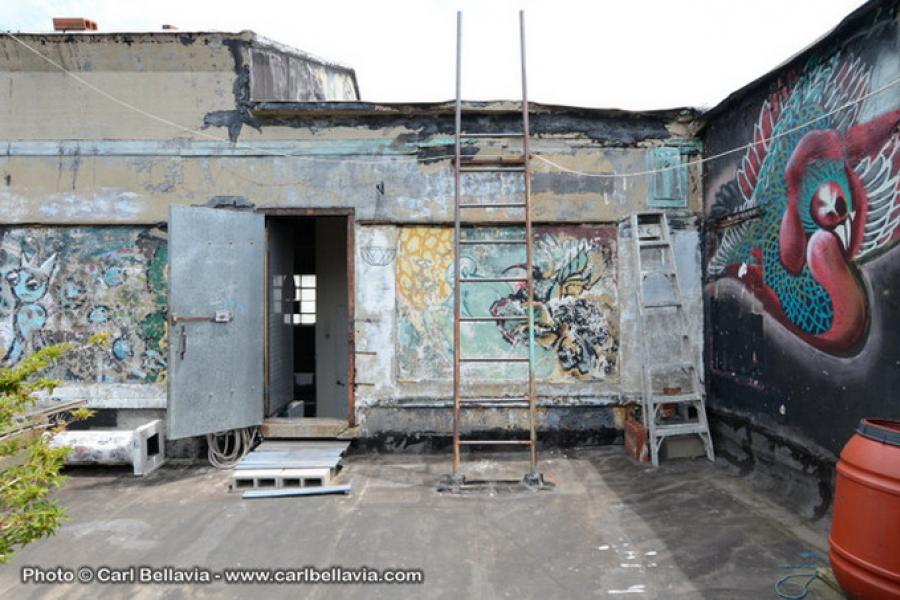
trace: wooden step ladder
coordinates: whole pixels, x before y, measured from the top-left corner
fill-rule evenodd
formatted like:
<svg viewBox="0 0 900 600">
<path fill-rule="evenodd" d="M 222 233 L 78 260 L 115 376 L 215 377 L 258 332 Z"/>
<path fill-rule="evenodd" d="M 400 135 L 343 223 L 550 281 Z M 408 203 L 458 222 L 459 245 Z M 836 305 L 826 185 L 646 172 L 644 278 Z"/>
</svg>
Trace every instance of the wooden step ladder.
<svg viewBox="0 0 900 600">
<path fill-rule="evenodd" d="M 642 377 L 641 381 L 643 423 L 648 433 L 652 464 L 658 466 L 661 447 L 666 438 L 695 435 L 701 438 L 707 458 L 714 461 L 714 451 L 704 404 L 703 389 L 693 345 L 689 320 L 686 312 L 667 213 L 662 212 L 634 213 L 630 219 L 631 233 L 634 245 L 636 288 L 638 304 L 638 334 L 641 346 Z M 647 319 L 672 316 L 667 332 L 655 327 L 655 335 L 650 335 Z M 666 340 L 671 344 L 673 335 L 678 338 L 674 349 L 670 348 L 668 356 L 659 356 L 667 351 Z M 656 282 L 657 294 L 648 294 L 648 283 L 652 280 Z M 686 382 L 688 389 L 681 386 L 668 386 L 660 382 Z M 667 417 L 663 408 L 674 409 Z"/>
<path fill-rule="evenodd" d="M 465 484 L 465 477 L 460 471 L 461 446 L 485 446 L 492 445 L 528 447 L 531 466 L 522 482 L 531 487 L 543 487 L 543 479 L 537 467 L 537 449 L 535 391 L 534 287 L 533 274 L 534 263 L 531 206 L 531 180 L 529 144 L 529 109 L 526 80 L 524 14 L 519 11 L 522 96 L 522 132 L 462 132 L 461 72 L 461 48 L 462 14 L 457 12 L 456 90 L 455 112 L 454 197 L 454 241 L 453 388 L 453 443 L 452 474 L 440 485 L 441 489 L 456 489 Z M 461 330 L 466 323 L 491 322 L 501 323 L 514 320 L 527 323 L 528 339 L 528 356 L 463 356 L 461 352 Z M 464 439 L 461 434 L 462 411 L 485 406 L 502 409 L 527 407 L 529 427 L 528 438 L 518 439 Z M 527 290 L 527 314 L 503 316 L 494 315 L 462 316 L 462 287 L 498 282 L 525 285 Z M 461 271 L 461 247 L 472 246 L 520 246 L 525 250 L 526 272 L 524 276 L 462 276 Z M 463 387 L 471 366 L 485 363 L 518 363 L 527 367 L 527 389 L 511 396 L 491 397 L 468 393 Z M 520 202 L 490 203 L 461 200 L 461 182 L 468 174 L 501 173 L 524 178 L 523 195 Z M 472 233 L 479 226 L 498 226 L 495 222 L 479 220 L 468 215 L 482 214 L 486 210 L 504 210 L 520 216 L 512 224 L 524 225 L 524 236 L 520 239 L 486 239 L 470 235 L 461 236 L 464 227 Z M 508 158 L 464 156 L 461 150 L 462 137 L 493 139 L 521 139 L 523 153 Z"/>
</svg>

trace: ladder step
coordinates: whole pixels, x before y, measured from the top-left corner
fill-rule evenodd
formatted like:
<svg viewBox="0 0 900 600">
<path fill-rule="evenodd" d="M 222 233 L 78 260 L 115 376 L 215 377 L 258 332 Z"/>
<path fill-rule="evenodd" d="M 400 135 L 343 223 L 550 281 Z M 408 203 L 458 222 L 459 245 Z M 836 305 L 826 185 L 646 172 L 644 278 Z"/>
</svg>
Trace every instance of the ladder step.
<svg viewBox="0 0 900 600">
<path fill-rule="evenodd" d="M 675 300 L 661 302 L 649 303 L 643 305 L 643 308 L 654 308 L 675 307 L 682 308 L 682 302 Z"/>
<path fill-rule="evenodd" d="M 664 394 L 653 394 L 650 399 L 652 403 L 657 405 L 664 404 L 679 404 L 697 402 L 702 401 L 702 397 L 698 394 L 691 392 L 688 393 L 668 395 Z"/>
<path fill-rule="evenodd" d="M 518 132 L 507 132 L 485 133 L 471 133 L 461 132 L 460 137 L 490 138 L 509 138 L 524 137 L 524 133 Z"/>
<path fill-rule="evenodd" d="M 493 405 L 512 406 L 525 407 L 529 406 L 529 399 L 525 397 L 507 397 L 460 397 L 460 404 L 464 406 Z"/>
<path fill-rule="evenodd" d="M 517 156 L 506 158 L 480 158 L 477 156 L 470 158 L 463 156 L 461 158 L 461 165 L 468 166 L 518 166 L 523 165 L 527 162 L 525 157 Z"/>
<path fill-rule="evenodd" d="M 470 317 L 460 317 L 460 322 L 486 322 L 505 321 L 528 320 L 528 315 L 505 315 L 503 316 L 494 316 L 486 317 L 488 316 Z"/>
<path fill-rule="evenodd" d="M 460 396 L 460 400 L 466 402 L 476 401 L 493 402 L 528 402 L 530 398 L 526 395 L 520 396 L 496 396 L 474 395 L 465 395 Z"/>
<path fill-rule="evenodd" d="M 498 172 L 503 173 L 507 172 L 511 173 L 515 173 L 519 172 L 524 173 L 526 168 L 522 167 L 512 167 L 514 166 L 506 167 L 469 167 L 461 166 L 459 170 L 462 173 L 487 173 Z"/>
<path fill-rule="evenodd" d="M 662 220 L 663 214 L 665 213 L 659 212 L 646 212 L 644 213 L 639 213 L 635 215 L 638 224 L 659 224 Z M 641 220 L 643 219 L 652 219 L 650 220 Z"/>
<path fill-rule="evenodd" d="M 666 247 L 670 246 L 670 242 L 666 240 L 658 239 L 651 239 L 639 238 L 639 244 L 641 248 L 650 247 Z"/>
<path fill-rule="evenodd" d="M 475 240 L 465 239 L 458 242 L 462 245 L 513 245 L 517 244 L 522 245 L 527 244 L 527 240 L 522 239 L 510 240 L 493 240 L 489 239 L 481 240 Z"/>
<path fill-rule="evenodd" d="M 651 269 L 647 270 L 642 270 L 641 273 L 642 277 L 646 277 L 652 275 L 661 275 L 667 277 L 672 277 L 676 276 L 675 271 L 670 269 Z"/>
<path fill-rule="evenodd" d="M 477 357 L 463 358 L 459 358 L 459 362 L 464 363 L 483 363 L 502 362 L 525 363 L 529 363 L 529 358 L 515 357 Z"/>
<path fill-rule="evenodd" d="M 531 440 L 459 440 L 459 445 L 531 445 Z"/>
<path fill-rule="evenodd" d="M 681 435 L 697 434 L 701 433 L 708 434 L 708 429 L 702 423 L 684 423 L 672 425 L 655 425 L 653 433 L 657 438 Z"/>
<path fill-rule="evenodd" d="M 469 203 L 462 203 L 457 206 L 462 209 L 481 209 L 504 208 L 523 208 L 527 207 L 527 203 L 506 203 L 484 204 L 479 203 L 475 204 Z"/>
<path fill-rule="evenodd" d="M 473 278 L 460 278 L 459 283 L 471 283 L 516 282 L 523 282 L 527 280 L 526 275 L 521 277 L 495 277 Z"/>
</svg>

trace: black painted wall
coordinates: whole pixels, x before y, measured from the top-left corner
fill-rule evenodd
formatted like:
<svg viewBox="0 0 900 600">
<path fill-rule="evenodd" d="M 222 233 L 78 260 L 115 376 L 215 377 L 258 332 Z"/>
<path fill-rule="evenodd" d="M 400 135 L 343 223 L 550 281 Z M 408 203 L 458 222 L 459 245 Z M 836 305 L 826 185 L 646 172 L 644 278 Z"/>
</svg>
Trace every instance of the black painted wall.
<svg viewBox="0 0 900 600">
<path fill-rule="evenodd" d="M 756 141 L 759 152 L 739 152 L 705 163 L 704 175 L 706 225 L 705 284 L 708 404 L 718 431 L 740 446 L 741 461 L 786 465 L 806 472 L 823 482 L 817 517 L 827 508 L 834 461 L 862 417 L 900 418 L 900 248 L 897 243 L 900 232 L 879 216 L 900 214 L 900 85 L 890 84 L 900 78 L 898 2 L 872 1 L 848 17 L 832 34 L 779 70 L 737 92 L 710 113 L 703 133 L 706 157 Z M 768 142 L 763 140 L 825 115 L 814 123 Z M 826 114 L 850 103 L 852 107 Z M 798 289 L 814 290 L 806 296 Z"/>
</svg>

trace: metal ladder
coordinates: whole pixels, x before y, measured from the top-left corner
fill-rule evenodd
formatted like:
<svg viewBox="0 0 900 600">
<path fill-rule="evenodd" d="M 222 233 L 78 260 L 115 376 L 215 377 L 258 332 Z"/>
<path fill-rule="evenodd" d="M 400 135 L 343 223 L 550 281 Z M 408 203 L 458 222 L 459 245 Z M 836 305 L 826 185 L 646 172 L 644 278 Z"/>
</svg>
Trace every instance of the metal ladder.
<svg viewBox="0 0 900 600">
<path fill-rule="evenodd" d="M 460 471 L 461 446 L 506 445 L 527 447 L 530 452 L 530 468 L 522 482 L 533 487 L 542 487 L 543 479 L 537 468 L 536 406 L 535 387 L 533 245 L 531 207 L 531 182 L 529 140 L 529 110 L 526 81 L 524 14 L 519 12 L 522 95 L 522 132 L 466 133 L 462 131 L 461 62 L 462 14 L 457 12 L 456 81 L 454 174 L 455 180 L 454 209 L 454 240 L 453 391 L 453 444 L 452 473 L 442 486 L 445 490 L 457 488 L 466 482 Z M 461 356 L 461 328 L 467 323 L 514 321 L 527 321 L 528 333 L 528 357 L 490 356 Z M 507 408 L 528 406 L 529 439 L 462 439 L 460 423 L 463 411 L 480 406 L 503 407 Z M 462 286 L 498 282 L 525 284 L 527 289 L 527 315 L 498 316 L 494 315 L 462 316 Z M 517 245 L 525 248 L 527 273 L 523 276 L 467 277 L 461 275 L 461 246 Z M 484 363 L 528 363 L 527 391 L 521 395 L 489 397 L 464 393 L 463 381 L 467 367 Z M 481 173 L 511 173 L 524 177 L 524 191 L 522 202 L 490 203 L 461 201 L 461 180 L 468 175 Z M 485 206 L 521 214 L 521 220 L 515 223 L 524 226 L 524 239 L 486 239 L 470 236 L 462 238 L 462 227 L 497 226 L 497 222 L 481 221 L 464 215 L 485 211 Z M 462 155 L 461 142 L 463 137 L 492 139 L 513 138 L 522 140 L 522 154 L 509 158 L 482 158 Z"/>
<path fill-rule="evenodd" d="M 638 304 L 638 333 L 641 346 L 642 372 L 642 407 L 643 423 L 648 432 L 652 464 L 658 467 L 660 450 L 665 439 L 675 436 L 697 435 L 701 438 L 707 458 L 714 461 L 714 451 L 706 414 L 699 370 L 694 350 L 673 248 L 668 217 L 664 212 L 633 213 L 630 220 L 636 266 L 635 273 Z M 664 311 L 674 312 L 674 318 L 670 331 L 679 338 L 676 359 L 656 356 L 651 348 L 661 349 L 660 338 L 650 339 L 646 330 L 648 317 L 664 316 Z M 646 287 L 649 279 L 668 282 L 669 290 L 660 297 L 648 300 Z M 658 390 L 657 378 L 674 377 L 676 381 L 688 381 L 690 389 L 685 391 L 680 387 Z M 675 408 L 673 416 L 665 417 L 660 410 L 668 404 Z"/>
</svg>

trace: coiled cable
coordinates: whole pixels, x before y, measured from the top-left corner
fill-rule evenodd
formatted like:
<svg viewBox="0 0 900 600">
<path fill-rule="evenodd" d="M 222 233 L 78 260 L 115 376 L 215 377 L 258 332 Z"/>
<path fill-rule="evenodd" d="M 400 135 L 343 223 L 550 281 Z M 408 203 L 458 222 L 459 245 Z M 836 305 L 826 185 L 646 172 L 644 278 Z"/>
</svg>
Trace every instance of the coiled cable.
<svg viewBox="0 0 900 600">
<path fill-rule="evenodd" d="M 206 438 L 208 446 L 208 459 L 211 465 L 218 469 L 229 469 L 234 467 L 253 447 L 257 431 L 255 426 L 207 434 Z"/>
</svg>

